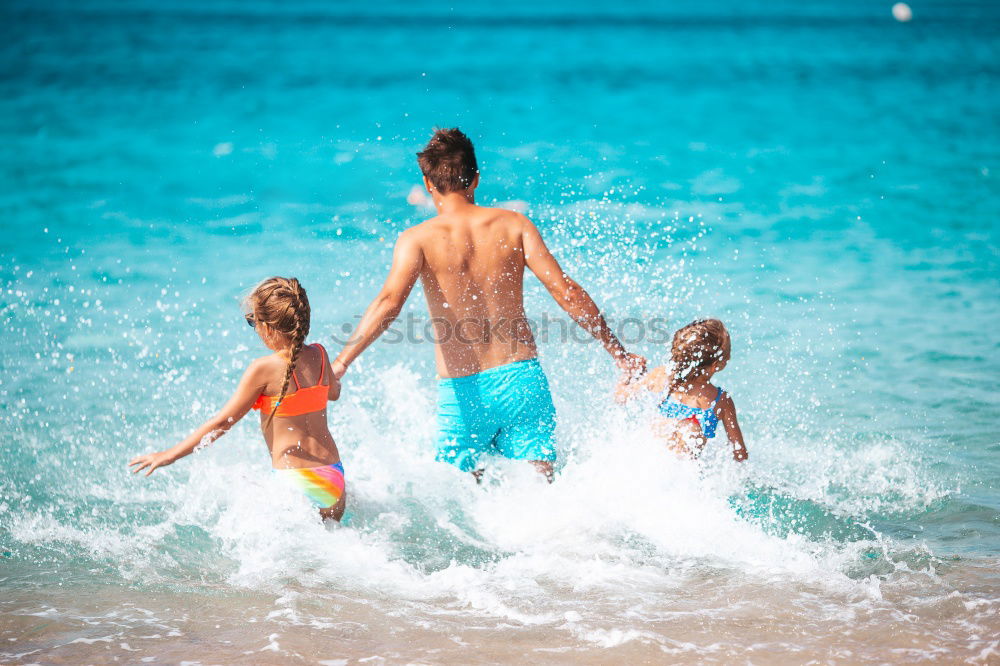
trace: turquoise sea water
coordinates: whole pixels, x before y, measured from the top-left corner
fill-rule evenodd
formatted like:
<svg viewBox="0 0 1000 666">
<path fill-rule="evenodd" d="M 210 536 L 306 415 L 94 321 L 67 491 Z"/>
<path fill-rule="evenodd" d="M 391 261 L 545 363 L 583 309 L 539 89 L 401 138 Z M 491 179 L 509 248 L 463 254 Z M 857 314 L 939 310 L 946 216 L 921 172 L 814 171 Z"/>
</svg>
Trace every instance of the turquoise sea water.
<svg viewBox="0 0 1000 666">
<path fill-rule="evenodd" d="M 331 5 L 324 3 L 5 3 L 0 11 L 0 213 L 0 314 L 0 659 L 18 662 L 219 661 L 548 662 L 994 662 L 1000 658 L 1000 438 L 1000 369 L 999 12 L 994 2 L 913 3 L 914 21 L 894 22 L 888 2 L 726 2 L 673 4 Z M 333 343 L 374 295 L 387 269 L 395 236 L 430 213 L 406 198 L 419 179 L 414 156 L 435 125 L 462 127 L 476 142 L 482 174 L 479 201 L 525 206 L 570 274 L 586 286 L 638 351 L 662 363 L 668 350 L 651 335 L 650 317 L 664 318 L 670 330 L 701 314 L 722 317 L 734 334 L 734 358 L 719 380 L 736 398 L 752 458 L 744 468 L 727 464 L 719 446 L 700 468 L 677 461 L 649 440 L 638 416 L 611 407 L 612 367 L 595 346 L 562 337 L 570 325 L 533 278 L 526 280 L 529 316 L 545 324 L 541 353 L 559 413 L 559 479 L 549 488 L 520 466 L 496 464 L 484 489 L 432 460 L 434 378 L 431 343 L 421 341 L 423 296 L 415 292 L 404 316 L 415 332 L 376 344 L 346 379 L 344 398 L 329 411 L 353 493 L 344 527 L 326 531 L 300 501 L 272 485 L 259 432 L 249 419 L 209 449 L 143 480 L 126 475 L 128 457 L 175 443 L 224 401 L 245 365 L 264 350 L 242 320 L 238 299 L 263 276 L 296 275 L 310 291 L 314 339 Z"/>
</svg>

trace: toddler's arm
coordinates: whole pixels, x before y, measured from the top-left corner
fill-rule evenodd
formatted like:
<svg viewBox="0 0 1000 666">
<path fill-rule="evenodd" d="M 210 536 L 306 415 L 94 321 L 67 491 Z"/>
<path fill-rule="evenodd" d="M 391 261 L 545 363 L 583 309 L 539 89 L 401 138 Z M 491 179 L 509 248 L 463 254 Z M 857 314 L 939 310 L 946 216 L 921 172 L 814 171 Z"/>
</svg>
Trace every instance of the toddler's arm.
<svg viewBox="0 0 1000 666">
<path fill-rule="evenodd" d="M 735 405 L 731 397 L 727 392 L 719 403 L 720 417 L 724 425 L 726 431 L 727 437 L 733 448 L 733 456 L 735 461 L 742 462 L 748 460 L 748 453 L 738 421 Z"/>
<path fill-rule="evenodd" d="M 234 394 L 218 413 L 208 420 L 181 442 L 169 449 L 135 457 L 128 463 L 134 474 L 146 468 L 146 476 L 150 475 L 156 468 L 166 466 L 191 453 L 200 445 L 210 443 L 224 434 L 248 412 L 265 387 L 267 374 L 261 358 L 252 363 L 244 374 Z"/>
</svg>

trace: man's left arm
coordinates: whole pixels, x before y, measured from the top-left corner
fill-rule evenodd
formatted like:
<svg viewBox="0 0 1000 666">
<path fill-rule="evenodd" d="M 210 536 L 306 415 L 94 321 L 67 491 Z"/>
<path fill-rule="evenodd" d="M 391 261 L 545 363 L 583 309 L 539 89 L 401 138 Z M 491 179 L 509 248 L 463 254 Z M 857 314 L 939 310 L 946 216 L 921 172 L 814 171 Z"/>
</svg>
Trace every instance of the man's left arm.
<svg viewBox="0 0 1000 666">
<path fill-rule="evenodd" d="M 423 256 L 412 229 L 403 232 L 398 239 L 394 250 L 393 261 L 388 277 L 379 293 L 366 310 L 356 329 L 336 358 L 331 363 L 332 372 L 338 379 L 343 376 L 352 362 L 386 330 L 399 314 L 419 275 L 423 261 Z"/>
<path fill-rule="evenodd" d="M 536 227 L 528 218 L 522 216 L 522 239 L 526 265 L 539 279 L 559 306 L 580 326 L 586 330 L 603 345 L 620 369 L 632 376 L 639 376 L 645 373 L 646 359 L 636 354 L 628 353 L 607 324 L 598 307 L 586 290 L 566 274 L 544 242 Z"/>
</svg>

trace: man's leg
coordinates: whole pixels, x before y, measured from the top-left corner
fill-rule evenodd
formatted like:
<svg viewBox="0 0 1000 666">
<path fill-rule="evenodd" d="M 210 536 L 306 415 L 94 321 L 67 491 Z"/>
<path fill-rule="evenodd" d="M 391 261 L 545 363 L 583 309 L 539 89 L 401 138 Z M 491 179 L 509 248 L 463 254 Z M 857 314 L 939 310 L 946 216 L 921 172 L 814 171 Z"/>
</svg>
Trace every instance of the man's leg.
<svg viewBox="0 0 1000 666">
<path fill-rule="evenodd" d="M 490 440 L 481 426 L 484 411 L 478 399 L 478 392 L 474 386 L 445 379 L 439 381 L 437 410 L 436 459 L 452 464 L 462 471 L 472 473 L 478 484 L 481 480 L 483 470 L 479 468 L 479 459 Z"/>
<path fill-rule="evenodd" d="M 544 476 L 548 483 L 552 483 L 554 480 L 554 466 L 552 462 L 540 460 L 532 460 L 531 463 L 537 471 Z"/>
<path fill-rule="evenodd" d="M 551 483 L 554 479 L 554 463 L 556 459 L 555 440 L 556 415 L 547 380 L 537 360 L 516 364 L 500 388 L 504 394 L 497 399 L 503 407 L 503 424 L 496 440 L 496 448 L 499 454 L 510 459 L 527 461 Z"/>
</svg>

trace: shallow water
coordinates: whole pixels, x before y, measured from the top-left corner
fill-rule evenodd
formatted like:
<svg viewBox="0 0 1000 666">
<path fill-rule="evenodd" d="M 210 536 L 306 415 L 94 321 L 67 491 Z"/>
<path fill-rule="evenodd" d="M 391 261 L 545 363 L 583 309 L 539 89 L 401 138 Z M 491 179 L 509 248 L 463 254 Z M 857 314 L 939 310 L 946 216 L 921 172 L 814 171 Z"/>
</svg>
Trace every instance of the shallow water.
<svg viewBox="0 0 1000 666">
<path fill-rule="evenodd" d="M 252 3 L 90 3 L 3 6 L 0 180 L 3 342 L 0 352 L 0 659 L 16 662 L 357 662 L 723 663 L 994 662 L 1000 659 L 1000 471 L 998 438 L 1000 199 L 997 188 L 998 12 L 991 3 L 914 5 L 914 22 L 898 25 L 878 3 L 683 3 L 667 10 L 657 4 L 441 9 L 402 4 L 356 9 Z M 258 432 L 249 419 L 209 449 L 145 479 L 128 476 L 123 463 L 137 452 L 170 446 L 217 407 L 261 346 L 240 318 L 239 297 L 263 276 L 294 273 L 310 291 L 315 341 L 341 337 L 380 285 L 396 234 L 428 214 L 405 199 L 418 180 L 413 157 L 434 124 L 462 126 L 477 142 L 483 175 L 480 201 L 523 202 L 570 273 L 587 287 L 637 350 L 661 362 L 667 353 L 653 326 L 670 330 L 701 314 L 722 317 L 734 335 L 734 358 L 718 380 L 735 396 L 752 456 L 745 467 L 729 463 L 717 443 L 700 466 L 676 460 L 649 439 L 639 417 L 611 407 L 612 366 L 596 347 L 561 336 L 571 326 L 530 277 L 527 298 L 559 414 L 559 473 L 551 488 L 522 466 L 497 463 L 483 488 L 432 458 L 434 364 L 422 332 L 422 295 L 415 292 L 394 338 L 378 342 L 351 372 L 330 417 L 347 469 L 351 500 L 344 527 L 327 529 L 297 497 L 272 483 Z"/>
</svg>

